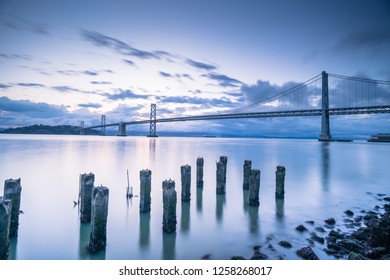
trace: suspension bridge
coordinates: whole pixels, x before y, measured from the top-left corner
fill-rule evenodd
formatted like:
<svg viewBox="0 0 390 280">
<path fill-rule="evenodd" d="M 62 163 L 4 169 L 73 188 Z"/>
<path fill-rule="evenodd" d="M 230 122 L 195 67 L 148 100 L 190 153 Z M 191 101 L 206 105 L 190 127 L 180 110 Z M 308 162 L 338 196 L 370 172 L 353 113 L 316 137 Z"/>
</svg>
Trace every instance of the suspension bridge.
<svg viewBox="0 0 390 280">
<path fill-rule="evenodd" d="M 319 137 L 319 141 L 332 141 L 332 137 L 330 129 L 330 115 L 382 114 L 385 113 L 390 113 L 390 81 L 384 81 L 345 76 L 323 72 L 322 73 L 310 79 L 303 83 L 295 85 L 267 99 L 257 102 L 235 109 L 214 114 L 211 114 L 165 118 L 157 118 L 157 108 L 156 104 L 151 104 L 150 118 L 139 120 L 107 124 L 105 115 L 101 115 L 101 121 L 100 125 L 85 127 L 82 121 L 80 134 L 84 134 L 84 129 L 88 128 L 92 129 L 101 128 L 101 135 L 105 135 L 105 131 L 106 127 L 118 127 L 118 136 L 126 136 L 126 126 L 142 124 L 150 124 L 148 137 L 157 137 L 157 123 L 161 123 L 191 121 L 200 121 L 230 119 L 264 118 L 317 116 L 321 117 L 321 129 Z"/>
</svg>

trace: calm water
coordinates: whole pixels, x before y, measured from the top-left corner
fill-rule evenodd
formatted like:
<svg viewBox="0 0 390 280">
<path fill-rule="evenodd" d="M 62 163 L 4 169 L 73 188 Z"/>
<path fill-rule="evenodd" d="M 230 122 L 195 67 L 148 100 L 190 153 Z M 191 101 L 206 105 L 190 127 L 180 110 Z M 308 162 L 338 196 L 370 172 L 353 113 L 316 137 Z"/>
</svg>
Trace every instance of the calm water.
<svg viewBox="0 0 390 280">
<path fill-rule="evenodd" d="M 337 228 L 344 229 L 345 210 L 349 209 L 355 212 L 382 204 L 377 193 L 389 193 L 390 177 L 390 145 L 382 143 L 355 142 L 351 143 L 322 143 L 314 140 L 194 138 L 168 138 L 124 137 L 0 135 L 0 180 L 11 178 L 22 178 L 22 194 L 19 237 L 12 239 L 10 259 L 199 259 L 206 254 L 211 254 L 213 259 L 228 259 L 235 254 L 250 258 L 253 254 L 253 246 L 262 245 L 261 251 L 273 258 L 297 259 L 294 251 L 307 244 L 307 239 L 316 226 L 323 226 L 326 218 L 334 217 L 337 222 Z M 110 189 L 106 250 L 92 255 L 87 252 L 90 224 L 80 224 L 78 209 L 73 207 L 73 200 L 77 200 L 80 173 L 95 173 L 95 185 L 104 185 Z M 170 178 L 175 180 L 178 195 L 177 216 L 177 230 L 175 234 L 162 234 L 162 181 Z M 135 195 L 139 194 L 139 170 L 146 169 L 152 170 L 152 209 L 150 214 L 139 214 L 139 196 L 126 201 L 125 194 L 127 182 L 125 169 L 129 169 L 130 183 L 134 188 Z M 242 190 L 242 178 L 243 162 L 247 159 L 252 160 L 252 168 L 261 169 L 260 207 L 251 207 L 246 204 L 247 193 Z M 217 196 L 215 192 L 216 183 L 215 175 L 216 163 L 222 155 L 228 156 L 226 195 Z M 191 203 L 181 203 L 180 166 L 186 164 L 192 165 Z M 274 200 L 276 165 L 284 165 L 286 169 L 286 190 L 284 202 Z M 195 179 L 196 159 L 199 155 L 204 158 L 204 191 L 196 189 Z M 332 258 L 322 251 L 323 246 L 317 243 L 312 248 L 322 260 Z M 285 249 L 276 244 L 282 240 L 287 240 L 293 245 L 293 249 Z M 299 233 L 294 228 L 302 223 L 309 229 L 308 233 Z M 304 224 L 308 220 L 314 220 L 314 225 Z"/>
</svg>

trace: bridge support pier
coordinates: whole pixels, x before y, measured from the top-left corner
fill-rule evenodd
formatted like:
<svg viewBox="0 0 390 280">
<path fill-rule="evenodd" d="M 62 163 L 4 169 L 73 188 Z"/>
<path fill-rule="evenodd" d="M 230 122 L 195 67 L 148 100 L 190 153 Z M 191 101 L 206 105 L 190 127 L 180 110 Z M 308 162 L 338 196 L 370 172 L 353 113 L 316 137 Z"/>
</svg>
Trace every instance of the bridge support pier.
<svg viewBox="0 0 390 280">
<path fill-rule="evenodd" d="M 148 137 L 158 137 L 156 133 L 156 104 L 151 104 L 150 121 L 150 130 L 149 135 L 146 136 Z"/>
<path fill-rule="evenodd" d="M 116 136 L 126 136 L 126 127 L 125 123 L 121 122 L 120 122 L 118 126 L 118 135 Z"/>
<path fill-rule="evenodd" d="M 101 117 L 101 130 L 100 135 L 104 136 L 106 133 L 105 133 L 106 117 L 107 116 L 103 115 Z"/>
<path fill-rule="evenodd" d="M 328 79 L 328 75 L 324 70 L 322 73 L 322 112 L 321 119 L 322 117 L 321 129 L 321 133 L 319 137 L 319 141 L 331 141 L 332 137 L 330 133 L 329 109 L 329 98 Z"/>
</svg>

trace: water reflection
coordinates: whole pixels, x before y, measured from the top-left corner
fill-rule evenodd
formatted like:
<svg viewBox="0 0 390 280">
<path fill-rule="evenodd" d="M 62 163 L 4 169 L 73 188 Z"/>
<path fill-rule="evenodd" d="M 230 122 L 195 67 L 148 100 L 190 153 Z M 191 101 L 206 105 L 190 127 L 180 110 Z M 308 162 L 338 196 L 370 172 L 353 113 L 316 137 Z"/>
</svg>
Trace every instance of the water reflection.
<svg viewBox="0 0 390 280">
<path fill-rule="evenodd" d="M 249 227 L 250 233 L 255 235 L 256 234 L 259 232 L 259 206 L 250 206 L 248 207 L 249 219 Z"/>
<path fill-rule="evenodd" d="M 151 217 L 150 212 L 145 212 L 147 213 L 140 213 L 140 217 L 139 236 L 139 245 L 142 250 L 144 250 L 148 248 L 149 247 L 150 239 L 150 223 Z"/>
<path fill-rule="evenodd" d="M 79 236 L 79 259 L 84 260 L 105 260 L 106 258 L 106 249 L 103 249 L 99 251 L 94 253 L 90 253 L 88 249 L 90 234 L 91 223 L 80 223 Z"/>
<path fill-rule="evenodd" d="M 330 143 L 328 142 L 321 142 L 321 146 L 320 144 L 321 150 L 322 175 L 323 189 L 324 191 L 328 191 L 329 189 L 329 177 L 330 153 Z"/>
<path fill-rule="evenodd" d="M 284 218 L 284 199 L 281 199 L 275 198 L 276 212 L 276 216 L 278 220 L 283 220 Z"/>
<path fill-rule="evenodd" d="M 150 138 L 149 144 L 149 148 L 150 158 L 151 162 L 154 162 L 155 157 L 155 153 L 156 139 L 154 138 Z"/>
<path fill-rule="evenodd" d="M 197 206 L 196 208 L 198 213 L 201 213 L 203 209 L 203 188 L 197 188 L 196 191 L 196 206 Z"/>
<path fill-rule="evenodd" d="M 181 205 L 181 220 L 180 227 L 181 225 L 181 230 L 183 233 L 187 233 L 189 231 L 190 227 L 190 203 L 188 202 L 182 202 Z"/>
<path fill-rule="evenodd" d="M 223 194 L 217 194 L 216 197 L 216 218 L 218 222 L 222 222 L 223 220 L 223 212 L 224 206 L 226 202 L 226 196 Z"/>
<path fill-rule="evenodd" d="M 17 236 L 10 238 L 9 250 L 9 254 L 8 259 L 11 260 L 16 260 L 17 258 L 17 250 L 18 236 Z"/>
<path fill-rule="evenodd" d="M 163 237 L 162 235 L 163 240 L 163 244 L 162 259 L 165 260 L 172 260 L 176 259 L 176 232 L 172 233 L 167 233 L 163 232 Z"/>
</svg>

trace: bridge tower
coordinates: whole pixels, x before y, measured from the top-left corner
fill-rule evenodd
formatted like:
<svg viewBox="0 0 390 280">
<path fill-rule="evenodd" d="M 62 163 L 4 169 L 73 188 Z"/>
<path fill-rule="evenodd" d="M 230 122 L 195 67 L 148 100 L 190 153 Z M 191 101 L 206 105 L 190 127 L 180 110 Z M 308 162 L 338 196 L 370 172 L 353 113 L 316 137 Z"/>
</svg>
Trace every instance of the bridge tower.
<svg viewBox="0 0 390 280">
<path fill-rule="evenodd" d="M 118 135 L 116 136 L 126 136 L 126 127 L 125 123 L 121 122 L 120 122 L 118 126 Z"/>
<path fill-rule="evenodd" d="M 150 130 L 149 135 L 146 136 L 148 137 L 158 137 L 156 133 L 156 104 L 151 104 L 150 121 Z"/>
<path fill-rule="evenodd" d="M 84 133 L 84 121 L 81 121 L 80 124 L 80 135 L 84 135 L 85 131 Z"/>
<path fill-rule="evenodd" d="M 106 117 L 107 116 L 103 115 L 101 117 L 101 130 L 100 135 L 105 135 L 105 130 L 106 126 L 105 128 L 106 122 Z"/>
<path fill-rule="evenodd" d="M 321 117 L 322 117 L 321 129 L 321 133 L 319 139 L 319 141 L 328 141 L 332 140 L 332 137 L 330 133 L 329 109 L 329 96 L 328 79 L 328 75 L 324 70 L 322 73 L 322 113 Z"/>
</svg>

